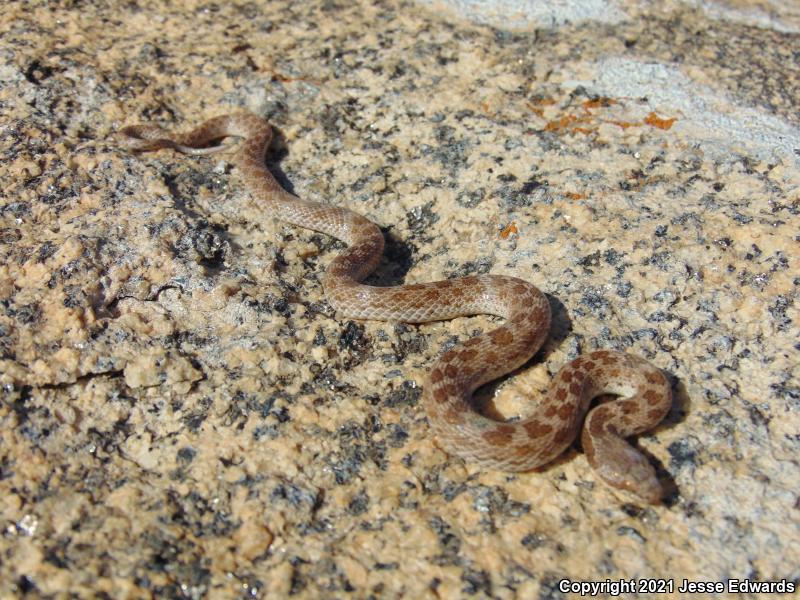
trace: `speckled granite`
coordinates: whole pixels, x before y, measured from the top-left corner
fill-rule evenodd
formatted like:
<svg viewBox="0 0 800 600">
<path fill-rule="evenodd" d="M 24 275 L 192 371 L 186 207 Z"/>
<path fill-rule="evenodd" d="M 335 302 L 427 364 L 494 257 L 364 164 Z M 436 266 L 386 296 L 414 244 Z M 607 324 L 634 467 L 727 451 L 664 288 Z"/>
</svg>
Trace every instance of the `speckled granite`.
<svg viewBox="0 0 800 600">
<path fill-rule="evenodd" d="M 126 3 L 10 2 L 0 23 L 0 184 L 0 516 L 0 596 L 73 597 L 560 598 L 559 579 L 611 581 L 647 577 L 699 580 L 800 578 L 798 315 L 799 101 L 798 34 L 680 3 L 621 5 L 627 16 L 612 23 L 563 21 L 554 29 L 508 32 L 409 3 L 289 2 L 139 2 Z M 593 348 L 621 348 L 648 358 L 671 375 L 677 399 L 663 426 L 640 440 L 670 492 L 664 507 L 633 506 L 598 482 L 577 448 L 541 472 L 513 476 L 475 469 L 435 448 L 420 402 L 420 384 L 432 360 L 455 340 L 492 325 L 488 316 L 417 326 L 338 320 L 324 300 L 319 275 L 341 244 L 247 209 L 243 187 L 223 155 L 192 160 L 166 151 L 135 157 L 117 148 L 112 135 L 121 125 L 150 120 L 178 129 L 242 106 L 270 118 L 282 134 L 268 160 L 284 183 L 300 195 L 345 204 L 385 226 L 389 249 L 374 282 L 386 285 L 491 271 L 527 278 L 551 295 L 556 318 L 552 339 L 527 369 L 483 394 L 491 410 L 514 417 L 565 361 Z M 739 0 L 736 14 L 762 10 Z"/>
</svg>

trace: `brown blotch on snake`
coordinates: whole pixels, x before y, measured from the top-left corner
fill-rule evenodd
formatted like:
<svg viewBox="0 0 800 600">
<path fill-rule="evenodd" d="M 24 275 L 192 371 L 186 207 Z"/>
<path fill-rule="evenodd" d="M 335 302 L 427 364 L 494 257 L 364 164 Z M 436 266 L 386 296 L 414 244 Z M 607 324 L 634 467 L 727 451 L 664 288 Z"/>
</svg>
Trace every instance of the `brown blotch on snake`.
<svg viewBox="0 0 800 600">
<path fill-rule="evenodd" d="M 534 421 L 528 420 L 523 427 L 527 433 L 529 437 L 535 439 L 548 434 L 553 430 L 553 426 L 547 423 L 543 423 L 538 421 Z"/>
<path fill-rule="evenodd" d="M 504 446 L 512 443 L 513 437 L 516 430 L 512 427 L 507 425 L 501 425 L 493 429 L 488 431 L 483 434 L 483 439 L 490 444 L 500 446 Z"/>
<path fill-rule="evenodd" d="M 503 326 L 462 343 L 438 359 L 424 388 L 423 403 L 437 444 L 450 452 L 488 468 L 524 472 L 550 462 L 565 450 L 582 428 L 581 441 L 589 463 L 606 483 L 632 493 L 644 502 L 658 502 L 663 492 L 654 470 L 644 456 L 623 438 L 654 428 L 671 406 L 671 390 L 665 377 L 647 361 L 631 355 L 609 351 L 597 351 L 566 364 L 554 380 L 569 383 L 568 389 L 557 384 L 537 400 L 530 418 L 501 425 L 472 409 L 469 401 L 476 388 L 521 366 L 541 347 L 550 328 L 550 307 L 543 293 L 527 281 L 502 275 L 483 275 L 451 280 L 384 288 L 360 284 L 376 267 L 383 252 L 383 237 L 378 226 L 357 213 L 344 208 L 300 199 L 284 190 L 265 167 L 264 156 L 272 135 L 271 126 L 264 120 L 247 112 L 213 118 L 186 134 L 174 134 L 149 124 L 122 128 L 127 148 L 142 151 L 170 148 L 186 154 L 211 154 L 228 146 L 205 147 L 210 143 L 231 135 L 245 138 L 232 160 L 240 170 L 256 210 L 289 223 L 337 237 L 349 246 L 330 263 L 322 281 L 327 300 L 341 317 L 421 323 L 477 314 L 491 314 L 507 319 Z M 626 401 L 626 416 L 610 401 L 588 411 L 592 398 L 602 394 L 616 394 Z"/>
</svg>

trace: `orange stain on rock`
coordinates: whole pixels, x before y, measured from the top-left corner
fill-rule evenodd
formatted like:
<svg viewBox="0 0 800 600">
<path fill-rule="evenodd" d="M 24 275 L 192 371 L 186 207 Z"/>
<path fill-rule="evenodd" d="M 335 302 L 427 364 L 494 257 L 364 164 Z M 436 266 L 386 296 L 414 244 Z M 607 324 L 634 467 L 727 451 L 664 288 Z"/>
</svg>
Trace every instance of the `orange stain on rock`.
<svg viewBox="0 0 800 600">
<path fill-rule="evenodd" d="M 669 130 L 677 119 L 675 118 L 663 119 L 657 116 L 655 112 L 651 112 L 645 117 L 644 122 L 649 125 L 663 130 Z"/>
<path fill-rule="evenodd" d="M 570 125 L 577 122 L 578 118 L 573 115 L 567 115 L 553 121 L 548 122 L 543 129 L 546 131 L 555 131 L 566 128 Z"/>
<path fill-rule="evenodd" d="M 588 100 L 583 103 L 583 107 L 588 110 L 596 108 L 604 108 L 612 105 L 617 104 L 617 101 L 611 98 L 605 97 L 600 97 L 593 100 Z"/>
<path fill-rule="evenodd" d="M 513 221 L 505 227 L 499 234 L 502 239 L 506 239 L 512 234 L 518 234 L 518 231 L 514 221 Z"/>
</svg>

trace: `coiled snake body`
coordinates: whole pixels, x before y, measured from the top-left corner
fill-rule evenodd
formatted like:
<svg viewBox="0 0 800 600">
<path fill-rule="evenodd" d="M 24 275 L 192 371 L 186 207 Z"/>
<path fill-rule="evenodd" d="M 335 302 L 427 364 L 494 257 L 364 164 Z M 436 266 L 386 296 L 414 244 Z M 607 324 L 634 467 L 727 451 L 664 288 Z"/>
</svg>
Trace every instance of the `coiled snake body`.
<svg viewBox="0 0 800 600">
<path fill-rule="evenodd" d="M 486 275 L 394 287 L 374 287 L 359 283 L 377 267 L 385 243 L 379 227 L 357 213 L 344 208 L 303 200 L 285 191 L 267 169 L 263 160 L 273 132 L 268 122 L 248 112 L 213 118 L 187 134 L 173 134 L 155 126 L 139 125 L 121 129 L 128 149 L 140 151 L 170 148 L 188 154 L 208 154 L 226 147 L 204 147 L 209 143 L 231 135 L 243 138 L 233 160 L 241 172 L 252 197 L 266 209 L 265 214 L 298 226 L 332 235 L 349 246 L 332 260 L 322 281 L 327 300 L 341 316 L 358 319 L 389 320 L 416 323 L 450 319 L 461 315 L 490 314 L 506 318 L 502 326 L 455 346 L 436 362 L 424 387 L 423 403 L 437 443 L 450 452 L 489 468 L 523 472 L 552 461 L 568 447 L 582 428 L 581 443 L 590 464 L 604 481 L 652 504 L 661 500 L 662 488 L 649 461 L 623 438 L 651 429 L 665 416 L 671 404 L 671 388 L 662 372 L 641 358 L 613 351 L 598 351 L 583 355 L 563 366 L 529 418 L 515 422 L 498 422 L 481 415 L 471 407 L 470 396 L 478 387 L 522 365 L 541 347 L 548 333 L 551 319 L 549 305 L 543 293 L 530 283 L 512 276 Z M 619 396 L 586 413 L 593 398 L 604 393 Z"/>
</svg>

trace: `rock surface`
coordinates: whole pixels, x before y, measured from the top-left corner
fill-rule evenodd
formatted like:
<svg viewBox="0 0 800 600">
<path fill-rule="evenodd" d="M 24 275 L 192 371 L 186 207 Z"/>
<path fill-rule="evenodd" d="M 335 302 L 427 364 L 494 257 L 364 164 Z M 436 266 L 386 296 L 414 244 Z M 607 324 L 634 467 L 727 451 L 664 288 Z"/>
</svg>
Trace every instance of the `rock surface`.
<svg viewBox="0 0 800 600">
<path fill-rule="evenodd" d="M 552 13 L 519 17 L 509 2 L 492 3 L 496 20 L 486 18 L 486 3 L 304 2 L 59 3 L 10 1 L 0 25 L 0 133 L 2 158 L 0 209 L 0 595 L 154 597 L 561 598 L 560 580 L 613 581 L 634 579 L 795 581 L 800 577 L 798 318 L 800 173 L 799 8 L 797 2 L 615 2 L 603 13 L 593 1 L 556 3 Z M 551 295 L 556 319 L 550 341 L 526 369 L 484 393 L 482 399 L 507 418 L 525 413 L 560 365 L 584 351 L 612 347 L 644 356 L 671 375 L 677 399 L 663 425 L 639 440 L 669 491 L 663 507 L 637 506 L 599 483 L 577 447 L 540 472 L 515 475 L 479 470 L 436 449 L 420 402 L 421 386 L 433 359 L 455 341 L 492 326 L 493 318 L 479 317 L 418 326 L 339 320 L 324 300 L 319 277 L 341 244 L 251 210 L 240 180 L 223 155 L 194 159 L 165 151 L 136 156 L 119 149 L 114 131 L 142 120 L 181 130 L 239 107 L 269 117 L 281 134 L 267 161 L 288 188 L 304 197 L 344 204 L 381 224 L 387 235 L 387 254 L 372 283 L 388 285 L 491 271 L 526 278 Z"/>
</svg>

